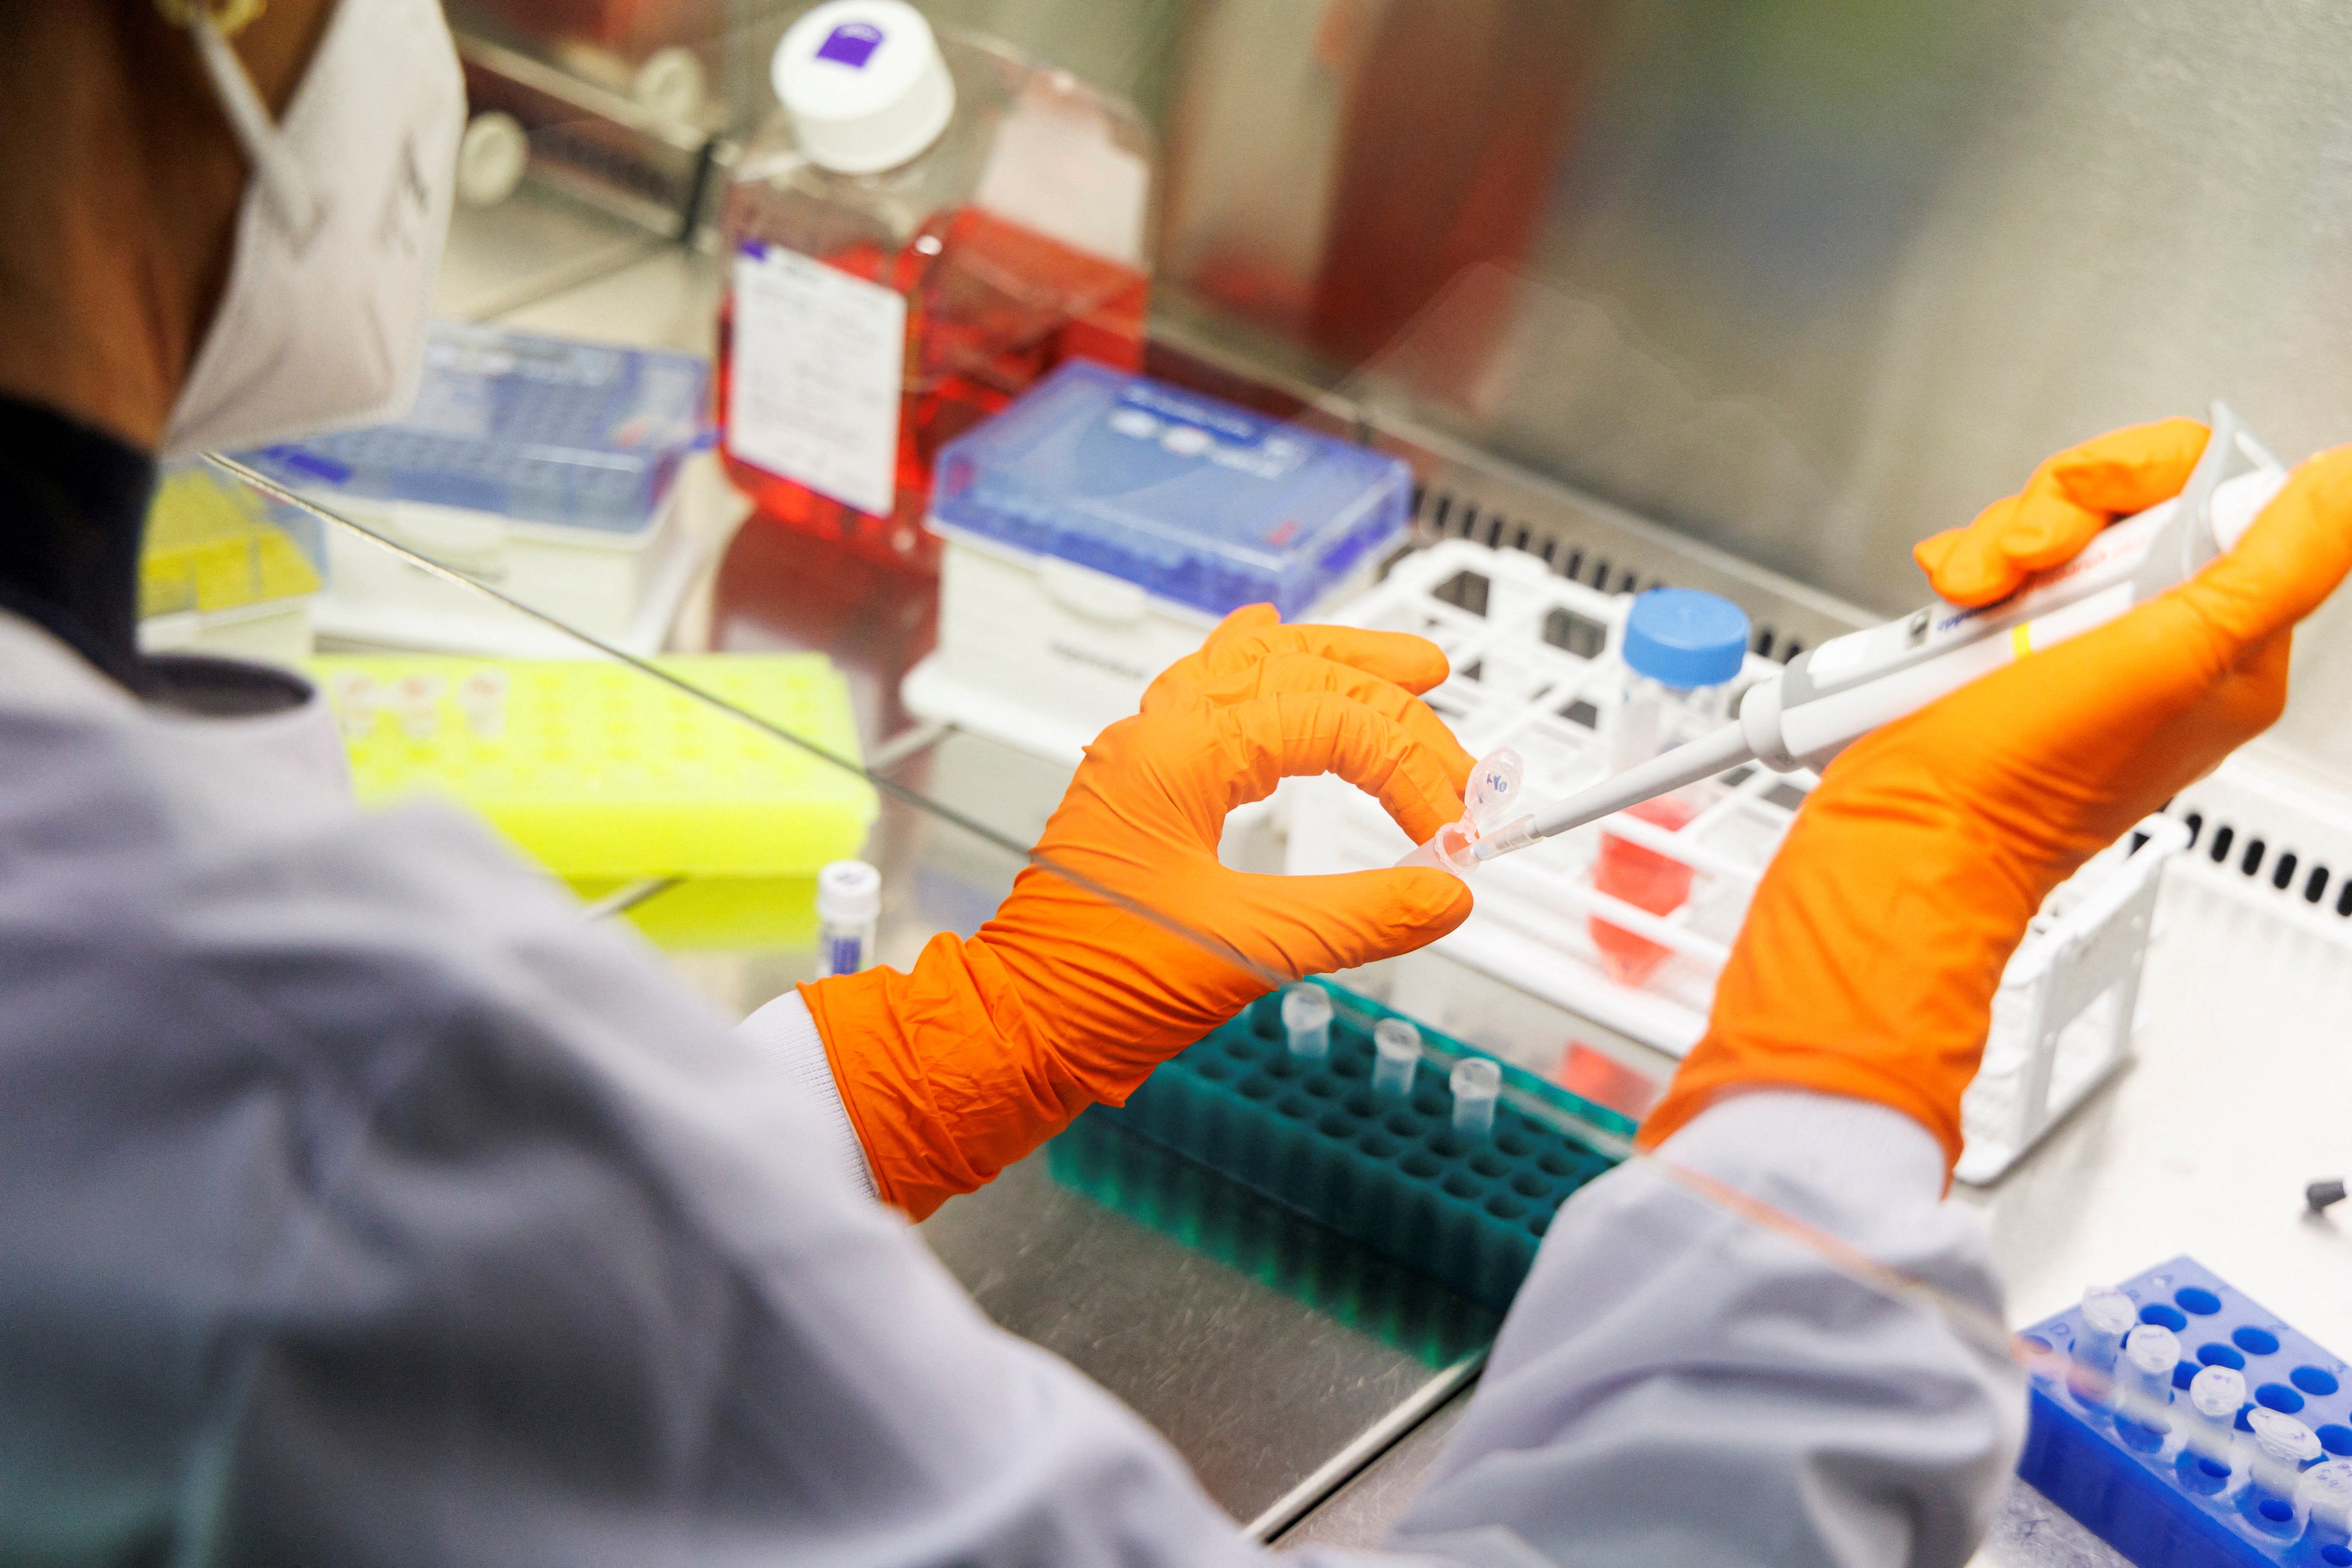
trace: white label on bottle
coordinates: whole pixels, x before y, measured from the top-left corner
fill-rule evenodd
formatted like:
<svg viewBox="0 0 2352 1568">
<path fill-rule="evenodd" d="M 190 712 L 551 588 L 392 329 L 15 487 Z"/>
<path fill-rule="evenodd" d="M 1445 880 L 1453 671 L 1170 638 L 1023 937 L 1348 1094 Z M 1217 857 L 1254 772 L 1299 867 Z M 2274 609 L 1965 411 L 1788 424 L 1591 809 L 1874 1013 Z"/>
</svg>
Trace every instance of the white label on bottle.
<svg viewBox="0 0 2352 1568">
<path fill-rule="evenodd" d="M 887 517 L 893 509 L 904 356 L 906 302 L 899 294 L 781 247 L 746 241 L 739 250 L 734 268 L 728 447 L 736 457 L 867 513 Z"/>
</svg>

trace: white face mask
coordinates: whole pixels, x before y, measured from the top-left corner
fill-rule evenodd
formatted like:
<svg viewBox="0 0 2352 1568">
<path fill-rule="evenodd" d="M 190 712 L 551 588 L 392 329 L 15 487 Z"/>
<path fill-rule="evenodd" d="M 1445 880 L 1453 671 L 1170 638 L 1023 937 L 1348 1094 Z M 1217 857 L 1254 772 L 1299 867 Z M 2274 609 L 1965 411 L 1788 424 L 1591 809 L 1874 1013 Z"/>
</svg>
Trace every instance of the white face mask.
<svg viewBox="0 0 2352 1568">
<path fill-rule="evenodd" d="M 163 434 L 163 455 L 257 446 L 330 429 L 380 422 L 404 413 L 415 392 L 429 300 L 449 221 L 456 152 L 466 115 L 463 79 L 437 0 L 340 0 L 281 123 L 273 123 L 241 64 L 198 0 L 187 23 L 252 170 L 241 206 L 228 284 Z"/>
</svg>

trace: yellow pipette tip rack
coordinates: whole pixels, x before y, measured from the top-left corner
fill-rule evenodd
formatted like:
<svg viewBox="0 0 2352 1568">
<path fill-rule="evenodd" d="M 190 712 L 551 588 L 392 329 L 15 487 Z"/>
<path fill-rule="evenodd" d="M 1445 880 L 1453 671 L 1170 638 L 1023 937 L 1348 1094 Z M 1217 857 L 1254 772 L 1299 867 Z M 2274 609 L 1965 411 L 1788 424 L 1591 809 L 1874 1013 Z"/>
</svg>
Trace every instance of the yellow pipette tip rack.
<svg viewBox="0 0 2352 1568">
<path fill-rule="evenodd" d="M 310 666 L 342 725 L 357 798 L 371 805 L 433 795 L 468 805 L 549 870 L 577 882 L 623 882 L 657 877 L 780 879 L 809 876 L 825 862 L 856 855 L 877 812 L 877 794 L 862 778 L 625 666 L 599 661 L 528 661 L 388 655 L 319 657 Z M 821 654 L 673 656 L 655 661 L 664 669 L 853 763 L 859 755 L 845 682 Z"/>
</svg>

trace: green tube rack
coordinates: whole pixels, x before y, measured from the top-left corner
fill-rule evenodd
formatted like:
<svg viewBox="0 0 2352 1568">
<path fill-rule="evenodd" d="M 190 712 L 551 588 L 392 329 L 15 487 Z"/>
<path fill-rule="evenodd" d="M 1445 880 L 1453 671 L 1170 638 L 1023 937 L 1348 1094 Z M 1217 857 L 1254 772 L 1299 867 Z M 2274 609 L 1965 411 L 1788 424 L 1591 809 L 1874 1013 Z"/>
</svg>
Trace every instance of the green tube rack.
<svg viewBox="0 0 2352 1568">
<path fill-rule="evenodd" d="M 1560 1203 L 1621 1159 L 1633 1129 L 1630 1121 L 1504 1063 L 1506 1092 L 1489 1135 L 1467 1140 L 1453 1129 L 1446 1072 L 1454 1058 L 1482 1053 L 1428 1029 L 1411 1093 L 1377 1096 L 1371 1088 L 1374 1023 L 1399 1014 L 1327 981 L 1316 980 L 1335 1000 L 1329 1053 L 1319 1061 L 1290 1057 L 1280 1016 L 1281 994 L 1269 994 L 1160 1067 L 1122 1107 L 1098 1105 L 1085 1113 L 1174 1152 L 1485 1306 L 1502 1310 L 1516 1293 Z"/>
</svg>

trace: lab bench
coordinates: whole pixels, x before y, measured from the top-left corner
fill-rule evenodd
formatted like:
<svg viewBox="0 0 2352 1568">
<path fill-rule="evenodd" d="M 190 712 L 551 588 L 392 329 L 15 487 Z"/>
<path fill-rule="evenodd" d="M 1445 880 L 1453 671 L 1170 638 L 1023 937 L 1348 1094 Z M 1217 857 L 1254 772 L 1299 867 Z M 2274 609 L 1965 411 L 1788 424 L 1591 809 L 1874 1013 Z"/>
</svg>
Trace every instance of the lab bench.
<svg viewBox="0 0 2352 1568">
<path fill-rule="evenodd" d="M 1985 1222 L 2008 1283 L 2010 1321 L 2026 1324 L 2157 1260 L 2187 1251 L 2341 1352 L 2352 1352 L 2352 1232 L 2301 1213 L 2303 1184 L 2352 1165 L 2352 1063 L 2337 1025 L 2352 1003 L 2352 952 L 2312 935 L 2292 939 L 2208 882 L 2168 877 L 2143 999 L 2137 1059 L 1995 1188 L 1956 1194 Z M 921 1236 L 995 1321 L 1059 1354 L 1129 1404 L 1176 1445 L 1215 1500 L 1265 1539 L 1362 1544 L 1376 1541 L 1465 1405 L 1490 1322 L 1436 1356 L 1358 1327 L 1056 1184 L 1039 1153 L 923 1223 Z M 677 651 L 821 650 L 845 670 L 868 758 L 880 773 L 1022 846 L 1033 840 L 1068 780 L 1068 771 L 970 734 L 912 724 L 898 703 L 898 681 L 929 646 L 929 588 L 850 558 L 828 560 L 759 521 L 707 469 L 688 487 L 690 523 L 713 544 L 711 561 L 670 638 Z M 719 278 L 714 258 L 643 235 L 530 184 L 502 207 L 460 214 L 437 301 L 444 314 L 641 346 L 709 352 Z M 867 851 L 886 879 L 879 958 L 903 967 L 934 931 L 971 931 L 1008 889 L 1022 861 L 1005 847 L 903 803 L 887 799 Z M 1478 1045 L 1585 1043 L 1654 1079 L 1671 1073 L 1670 1059 L 1442 957 L 1420 954 L 1365 971 L 1349 983 Z M 697 988 L 740 1016 L 810 973 L 809 952 L 678 954 L 677 968 Z M 2099 1543 L 2022 1492 L 1986 1548 L 1985 1563 L 2107 1560 Z M 1277 870 L 1278 851 L 1264 820 L 1251 818 L 1228 832 L 1228 863 Z"/>
</svg>

